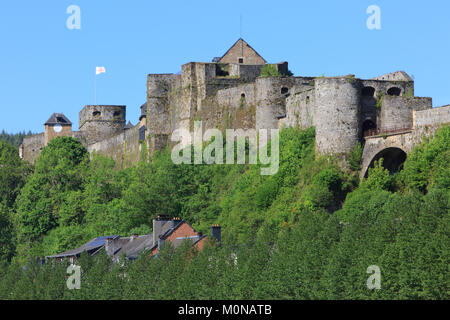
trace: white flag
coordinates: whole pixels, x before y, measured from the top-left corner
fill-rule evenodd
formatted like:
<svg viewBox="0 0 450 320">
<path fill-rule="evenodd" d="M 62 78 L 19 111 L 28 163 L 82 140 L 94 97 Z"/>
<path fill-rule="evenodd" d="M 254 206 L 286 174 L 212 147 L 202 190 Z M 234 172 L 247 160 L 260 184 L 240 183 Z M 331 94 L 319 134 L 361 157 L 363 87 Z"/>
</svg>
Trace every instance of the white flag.
<svg viewBox="0 0 450 320">
<path fill-rule="evenodd" d="M 96 67 L 96 75 L 101 74 L 99 73 L 104 73 L 106 72 L 105 67 Z"/>
</svg>

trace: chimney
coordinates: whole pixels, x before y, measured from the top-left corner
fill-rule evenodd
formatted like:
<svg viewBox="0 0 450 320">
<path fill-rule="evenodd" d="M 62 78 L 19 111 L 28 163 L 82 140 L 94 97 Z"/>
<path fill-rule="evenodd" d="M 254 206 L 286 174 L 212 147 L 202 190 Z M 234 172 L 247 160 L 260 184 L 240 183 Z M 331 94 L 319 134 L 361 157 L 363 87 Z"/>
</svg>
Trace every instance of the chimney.
<svg viewBox="0 0 450 320">
<path fill-rule="evenodd" d="M 220 244 L 221 241 L 221 227 L 217 224 L 213 224 L 211 227 L 211 236 L 216 239 Z"/>
<path fill-rule="evenodd" d="M 110 238 L 106 238 L 105 245 L 105 250 L 108 256 L 110 256 L 114 255 L 114 239 Z"/>
<path fill-rule="evenodd" d="M 162 239 L 161 234 L 158 239 L 158 254 L 161 251 L 164 245 L 165 241 L 166 240 Z"/>
<path fill-rule="evenodd" d="M 172 227 L 176 227 L 177 224 L 181 222 L 181 219 L 179 217 L 175 217 L 174 219 L 173 217 L 172 223 L 173 223 Z"/>
<path fill-rule="evenodd" d="M 166 215 L 158 215 L 153 221 L 153 243 L 155 244 L 158 242 L 160 234 L 161 236 L 162 234 L 163 227 L 166 223 L 170 222 L 169 219 L 170 218 Z"/>
</svg>

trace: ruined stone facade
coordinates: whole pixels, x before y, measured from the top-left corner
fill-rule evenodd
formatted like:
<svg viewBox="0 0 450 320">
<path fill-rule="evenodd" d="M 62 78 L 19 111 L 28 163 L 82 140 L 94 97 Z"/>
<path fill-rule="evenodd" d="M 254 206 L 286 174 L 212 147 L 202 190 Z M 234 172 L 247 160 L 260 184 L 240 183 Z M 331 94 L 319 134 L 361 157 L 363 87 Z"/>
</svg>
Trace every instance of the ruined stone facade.
<svg viewBox="0 0 450 320">
<path fill-rule="evenodd" d="M 223 130 L 228 128 L 241 129 L 278 129 L 295 126 L 302 128 L 316 127 L 316 150 L 318 154 L 331 154 L 341 157 L 344 163 L 348 154 L 358 143 L 365 142 L 362 171 L 366 170 L 380 151 L 374 144 L 373 139 L 392 135 L 398 136 L 400 132 L 411 132 L 411 138 L 402 137 L 411 142 L 397 141 L 399 137 L 389 139 L 406 153 L 419 141 L 418 137 L 430 132 L 450 122 L 449 107 L 432 108 L 432 98 L 414 97 L 414 82 L 403 70 L 370 79 L 360 79 L 352 75 L 337 77 L 321 77 L 291 76 L 287 62 L 269 64 L 251 47 L 240 38 L 221 58 L 214 58 L 212 62 L 190 62 L 183 65 L 181 74 L 149 74 L 147 78 L 147 102 L 141 106 L 141 115 L 138 125 L 125 127 L 126 106 L 87 106 L 81 111 L 79 132 L 68 131 L 64 134 L 78 137 L 91 153 L 95 152 L 111 156 L 122 166 L 131 165 L 156 150 L 171 146 L 171 133 L 180 128 L 193 132 L 194 121 L 202 121 L 203 131 L 212 128 Z M 24 139 L 21 151 L 23 158 L 33 162 L 47 141 L 45 137 L 39 135 Z M 268 67 L 279 72 L 276 76 L 262 77 L 261 71 Z"/>
</svg>

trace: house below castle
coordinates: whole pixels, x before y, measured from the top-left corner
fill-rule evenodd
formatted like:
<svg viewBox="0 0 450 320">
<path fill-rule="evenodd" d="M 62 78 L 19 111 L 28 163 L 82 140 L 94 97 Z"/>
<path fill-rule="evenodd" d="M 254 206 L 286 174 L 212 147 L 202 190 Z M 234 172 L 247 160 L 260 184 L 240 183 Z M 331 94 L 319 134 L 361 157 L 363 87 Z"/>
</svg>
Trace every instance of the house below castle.
<svg viewBox="0 0 450 320">
<path fill-rule="evenodd" d="M 153 233 L 146 235 L 132 235 L 129 237 L 121 237 L 117 235 L 97 237 L 77 248 L 66 251 L 61 253 L 45 257 L 48 259 L 59 261 L 66 259 L 74 263 L 80 256 L 84 252 L 91 256 L 95 256 L 103 250 L 105 250 L 107 255 L 116 263 L 120 257 L 124 257 L 129 260 L 137 259 L 142 252 L 147 252 L 149 256 L 157 256 L 164 246 L 169 243 L 175 248 L 179 247 L 186 240 L 191 241 L 193 246 L 200 251 L 203 249 L 207 236 L 198 232 L 187 222 L 178 218 L 170 219 L 164 215 L 160 215 L 153 220 Z M 220 243 L 221 241 L 221 227 L 214 224 L 211 228 L 211 238 Z"/>
<path fill-rule="evenodd" d="M 399 71 L 368 79 L 361 79 L 351 75 L 332 77 L 293 76 L 289 71 L 287 62 L 269 63 L 244 40 L 240 39 L 221 57 L 214 58 L 211 62 L 190 62 L 183 65 L 181 74 L 148 74 L 147 79 L 147 102 L 141 106 L 141 116 L 137 125 L 125 125 L 126 106 L 86 106 L 80 111 L 79 132 L 72 131 L 70 121 L 62 114 L 54 114 L 45 125 L 45 132 L 25 139 L 20 149 L 21 158 L 34 163 L 42 148 L 53 138 L 62 135 L 77 137 L 91 153 L 95 152 L 112 157 L 120 167 L 130 166 L 154 151 L 171 145 L 171 133 L 178 128 L 193 132 L 194 121 L 202 121 L 203 132 L 210 128 L 227 129 L 276 129 L 295 126 L 302 128 L 316 127 L 316 152 L 320 154 L 332 154 L 343 158 L 344 163 L 349 152 L 359 143 L 365 142 L 363 175 L 380 155 L 397 159 L 402 152 L 406 155 L 424 136 L 431 134 L 441 126 L 450 123 L 450 105 L 432 109 L 432 99 L 428 97 L 415 97 L 414 92 L 414 81 L 406 72 Z M 396 136 L 383 141 L 376 139 L 382 137 Z M 393 161 L 392 170 L 401 165 Z"/>
</svg>

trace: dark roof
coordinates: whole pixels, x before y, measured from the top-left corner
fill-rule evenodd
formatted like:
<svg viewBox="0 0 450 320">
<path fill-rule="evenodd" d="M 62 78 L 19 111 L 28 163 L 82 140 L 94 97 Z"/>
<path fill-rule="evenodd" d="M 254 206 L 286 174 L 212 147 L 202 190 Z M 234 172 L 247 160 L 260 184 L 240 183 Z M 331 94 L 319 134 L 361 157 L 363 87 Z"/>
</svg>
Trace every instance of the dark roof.
<svg viewBox="0 0 450 320">
<path fill-rule="evenodd" d="M 49 118 L 45 124 L 46 125 L 53 125 L 57 124 L 64 125 L 72 125 L 71 121 L 62 113 L 53 113 L 50 118 Z"/>
<path fill-rule="evenodd" d="M 126 237 L 114 240 L 115 251 L 113 255 L 113 260 L 117 260 L 123 254 L 129 259 L 136 259 L 141 251 L 151 248 L 153 245 L 153 237 L 152 233 L 147 235 Z"/>
<path fill-rule="evenodd" d="M 124 130 L 130 129 L 134 127 L 134 126 L 131 122 L 130 120 L 127 125 L 124 126 Z"/>
<path fill-rule="evenodd" d="M 58 258 L 76 256 L 80 255 L 82 252 L 87 251 L 91 253 L 95 252 L 99 249 L 105 246 L 106 239 L 115 239 L 119 237 L 120 236 L 114 235 L 112 236 L 106 236 L 98 237 L 81 246 L 78 248 L 71 250 L 66 251 L 62 253 L 51 256 L 47 256 L 47 258 Z"/>
<path fill-rule="evenodd" d="M 142 104 L 140 108 L 141 110 L 141 115 L 139 119 L 140 120 L 143 118 L 141 117 L 146 117 L 147 113 L 147 107 L 146 109 L 147 103 L 143 103 L 145 104 Z"/>
<path fill-rule="evenodd" d="M 267 62 L 259 53 L 246 42 L 243 38 L 239 38 L 225 53 L 225 54 L 221 56 L 219 61 L 225 57 L 232 48 L 240 41 L 242 41 L 251 49 L 260 57 L 265 61 L 263 62 Z"/>
<path fill-rule="evenodd" d="M 193 244 L 195 244 L 201 240 L 202 239 L 206 237 L 206 235 L 201 235 L 199 232 L 197 236 L 192 236 L 182 237 L 178 238 L 173 241 L 171 241 L 171 243 L 175 248 L 179 246 L 183 241 L 187 239 L 191 239 L 193 240 Z M 184 220 L 180 220 L 180 221 L 176 223 L 173 227 L 169 229 L 160 236 L 164 241 L 166 239 L 181 226 L 185 223 L 188 223 Z M 158 243 L 154 243 L 150 250 L 152 250 L 158 246 Z"/>
</svg>

